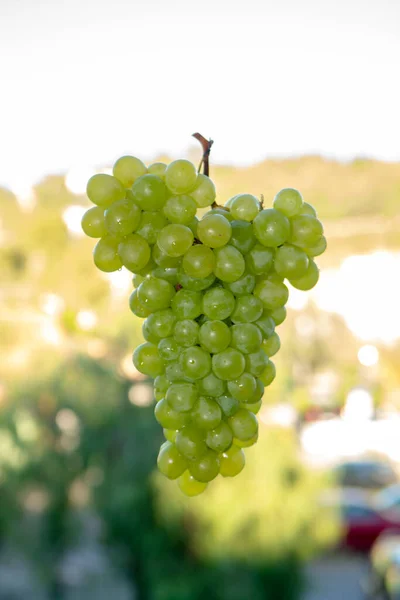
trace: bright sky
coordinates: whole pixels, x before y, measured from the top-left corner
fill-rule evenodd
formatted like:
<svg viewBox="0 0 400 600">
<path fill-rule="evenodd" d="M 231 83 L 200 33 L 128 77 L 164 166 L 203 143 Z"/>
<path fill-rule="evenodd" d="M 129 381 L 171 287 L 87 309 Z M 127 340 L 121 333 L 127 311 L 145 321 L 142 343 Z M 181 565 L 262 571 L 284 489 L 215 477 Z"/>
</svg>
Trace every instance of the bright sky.
<svg viewBox="0 0 400 600">
<path fill-rule="evenodd" d="M 40 179 L 46 173 L 64 171 L 74 166 L 110 164 L 121 153 L 135 153 L 146 159 L 164 151 L 173 156 L 186 152 L 191 143 L 190 134 L 197 130 L 215 139 L 213 161 L 247 164 L 269 157 L 317 152 L 344 160 L 361 154 L 388 160 L 400 160 L 400 77 L 400 2 L 393 0 L 245 0 L 169 0 L 0 0 L 0 183 L 16 188 Z"/>
</svg>

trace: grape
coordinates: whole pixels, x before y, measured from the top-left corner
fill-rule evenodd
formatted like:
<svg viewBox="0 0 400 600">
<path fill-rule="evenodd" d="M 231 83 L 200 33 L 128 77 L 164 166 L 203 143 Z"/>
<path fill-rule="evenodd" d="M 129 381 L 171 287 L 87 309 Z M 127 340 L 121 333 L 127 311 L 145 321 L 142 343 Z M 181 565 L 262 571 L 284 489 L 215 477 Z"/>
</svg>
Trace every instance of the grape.
<svg viewBox="0 0 400 600">
<path fill-rule="evenodd" d="M 157 463 L 160 472 L 170 479 L 176 479 L 183 474 L 187 467 L 187 463 L 183 456 L 179 452 L 176 446 L 172 443 L 167 441 L 162 445 L 158 456 Z"/>
<path fill-rule="evenodd" d="M 225 203 L 225 207 L 229 209 L 230 211 L 230 208 L 234 200 L 236 199 L 237 195 L 236 195 L 232 197 Z"/>
<path fill-rule="evenodd" d="M 160 340 L 158 344 L 158 351 L 160 356 L 164 361 L 168 361 L 177 360 L 181 351 L 181 347 L 177 343 L 172 337 L 168 337 Z"/>
<path fill-rule="evenodd" d="M 254 414 L 242 408 L 240 408 L 237 412 L 228 419 L 228 423 L 233 433 L 234 437 L 240 440 L 246 441 L 250 439 L 257 434 L 258 430 L 258 423 L 256 418 Z"/>
<path fill-rule="evenodd" d="M 158 401 L 164 398 L 166 392 L 169 386 L 170 385 L 168 380 L 165 375 L 160 375 L 155 378 L 154 383 L 154 391 L 155 399 Z"/>
<path fill-rule="evenodd" d="M 192 409 L 197 399 L 198 395 L 196 387 L 191 383 L 181 382 L 183 383 L 175 383 L 170 386 L 166 393 L 165 398 L 171 407 L 178 412 L 185 412 Z"/>
<path fill-rule="evenodd" d="M 292 244 L 304 248 L 311 247 L 319 243 L 322 235 L 323 235 L 323 228 L 321 222 L 313 216 L 307 215 L 301 215 L 293 218 L 291 221 L 291 234 L 290 239 Z"/>
<path fill-rule="evenodd" d="M 190 228 L 195 238 L 197 235 L 197 229 L 199 221 L 197 217 L 194 217 L 191 221 L 186 224 L 186 226 Z"/>
<path fill-rule="evenodd" d="M 193 291 L 201 291 L 206 289 L 210 287 L 214 283 L 215 279 L 215 275 L 211 273 L 211 274 L 205 277 L 201 278 L 197 278 L 191 277 L 186 273 L 182 271 L 179 271 L 177 276 L 179 284 L 183 287 L 189 289 Z"/>
<path fill-rule="evenodd" d="M 214 184 L 210 178 L 202 174 L 198 174 L 195 186 L 191 191 L 191 195 L 194 200 L 199 208 L 204 208 L 211 205 L 215 201 L 216 193 Z"/>
<path fill-rule="evenodd" d="M 147 169 L 143 162 L 139 159 L 135 157 L 131 156 L 123 156 L 117 160 L 113 167 L 113 173 L 114 177 L 118 179 L 122 184 L 126 188 L 130 188 L 136 179 L 147 173 Z"/>
<path fill-rule="evenodd" d="M 166 440 L 172 443 L 175 443 L 177 432 L 178 434 L 178 430 L 167 429 L 165 428 L 164 427 L 163 432 L 164 436 Z"/>
<path fill-rule="evenodd" d="M 234 445 L 240 448 L 245 448 L 253 446 L 258 440 L 258 434 L 257 432 L 250 440 L 244 441 L 236 439 L 234 439 Z"/>
<path fill-rule="evenodd" d="M 263 304 L 260 299 L 255 296 L 248 294 L 250 295 L 243 295 L 238 297 L 236 301 L 235 307 L 231 317 L 232 322 L 237 323 L 244 323 L 256 321 L 260 318 L 263 312 Z"/>
<path fill-rule="evenodd" d="M 224 380 L 230 380 L 238 377 L 243 373 L 245 366 L 245 358 L 241 352 L 233 348 L 228 348 L 225 350 L 212 356 L 212 370 L 217 377 Z"/>
<path fill-rule="evenodd" d="M 220 459 L 220 472 L 223 477 L 233 477 L 239 474 L 243 469 L 245 465 L 245 456 L 243 450 L 234 444 L 230 448 L 223 453 Z"/>
<path fill-rule="evenodd" d="M 81 225 L 82 229 L 87 236 L 94 238 L 102 238 L 107 234 L 107 230 L 105 225 L 104 214 L 104 208 L 95 206 L 91 208 L 85 212 L 82 218 Z"/>
<path fill-rule="evenodd" d="M 234 219 L 250 222 L 257 216 L 260 210 L 260 203 L 258 199 L 254 196 L 250 194 L 240 194 L 235 197 L 230 205 L 230 211 Z"/>
<path fill-rule="evenodd" d="M 260 411 L 262 404 L 262 400 L 258 400 L 260 401 L 249 403 L 243 403 L 241 406 L 255 415 Z M 253 437 L 259 437 L 257 435 Z"/>
<path fill-rule="evenodd" d="M 307 270 L 308 264 L 308 258 L 305 252 L 295 246 L 289 244 L 285 244 L 277 249 L 275 259 L 274 267 L 277 274 L 285 278 L 298 278 L 303 276 Z"/>
<path fill-rule="evenodd" d="M 315 257 L 320 255 L 326 250 L 327 246 L 327 242 L 326 237 L 322 236 L 319 241 L 314 245 L 305 249 L 306 254 L 310 257 Z"/>
<path fill-rule="evenodd" d="M 173 334 L 174 327 L 176 319 L 171 309 L 162 309 L 151 313 L 148 317 L 146 321 L 148 325 L 150 331 L 160 339 L 164 338 L 169 337 Z M 139 297 L 139 303 L 140 301 L 140 295 Z"/>
<path fill-rule="evenodd" d="M 316 211 L 315 209 L 311 204 L 304 202 L 301 210 L 299 214 L 304 215 L 309 215 L 314 217 L 318 216 L 316 215 Z"/>
<path fill-rule="evenodd" d="M 256 390 L 256 381 L 254 377 L 249 373 L 244 372 L 238 379 L 232 380 L 228 382 L 228 391 L 231 396 L 235 398 L 240 402 L 249 402 L 254 399 L 254 394 Z"/>
<path fill-rule="evenodd" d="M 153 212 L 149 211 L 142 211 L 140 222 L 136 231 L 139 234 L 150 244 L 152 245 L 156 243 L 159 234 L 168 223 L 166 218 L 158 211 Z"/>
<path fill-rule="evenodd" d="M 179 257 L 186 253 L 193 244 L 194 237 L 192 231 L 184 225 L 176 224 L 169 224 L 158 234 L 157 243 L 160 249 L 166 254 L 171 257 Z"/>
<path fill-rule="evenodd" d="M 215 207 L 217 208 L 213 208 L 204 214 L 203 217 L 204 217 L 217 214 L 222 216 L 225 218 L 230 222 L 234 219 L 233 218 L 231 214 L 228 210 L 223 207 Z"/>
<path fill-rule="evenodd" d="M 186 289 L 180 289 L 175 295 L 171 304 L 172 310 L 177 318 L 186 320 L 187 319 L 191 320 L 197 318 L 202 313 L 202 298 L 201 293 Z"/>
<path fill-rule="evenodd" d="M 221 248 L 217 248 L 214 252 L 216 258 L 216 262 L 214 270 L 214 274 L 223 282 L 233 282 L 238 280 L 243 274 L 245 270 L 245 264 L 244 259 L 240 251 L 229 245 Z"/>
<path fill-rule="evenodd" d="M 262 335 L 260 329 L 255 325 L 251 323 L 240 323 L 232 326 L 231 331 L 231 346 L 244 354 L 254 353 L 260 349 L 262 341 Z"/>
<path fill-rule="evenodd" d="M 109 233 L 113 234 L 117 236 L 123 237 L 134 231 L 138 228 L 141 217 L 141 211 L 139 207 L 129 200 L 125 199 L 114 203 L 105 211 L 104 216 L 105 225 Z"/>
<path fill-rule="evenodd" d="M 175 289 L 168 281 L 152 277 L 151 277 L 144 280 L 140 285 L 138 289 L 138 298 L 141 303 L 149 309 L 153 311 L 164 309 L 169 307 L 175 294 Z"/>
<path fill-rule="evenodd" d="M 229 426 L 225 422 L 221 422 L 216 428 L 211 430 L 207 432 L 206 439 L 206 443 L 209 448 L 219 453 L 226 451 L 232 444 L 233 440 L 233 435 L 231 430 Z"/>
<path fill-rule="evenodd" d="M 165 374 L 169 382 L 181 382 L 183 381 L 192 382 L 195 380 L 186 376 L 179 362 L 173 362 L 166 365 Z"/>
<path fill-rule="evenodd" d="M 155 175 L 162 179 L 166 178 L 165 177 L 165 172 L 167 168 L 167 164 L 160 162 L 155 162 L 148 167 L 148 173 Z"/>
<path fill-rule="evenodd" d="M 94 262 L 98 269 L 105 272 L 112 272 L 121 268 L 122 262 L 118 252 L 118 241 L 114 238 L 110 236 L 105 236 L 98 241 L 93 251 Z"/>
<path fill-rule="evenodd" d="M 279 336 L 275 331 L 271 336 L 264 340 L 262 347 L 267 356 L 270 357 L 274 356 L 279 350 L 281 345 Z"/>
<path fill-rule="evenodd" d="M 155 244 L 152 249 L 152 258 L 156 266 L 159 266 L 165 268 L 178 268 L 181 264 L 181 257 L 172 257 L 168 255 L 162 250 L 161 250 L 157 244 Z"/>
<path fill-rule="evenodd" d="M 245 365 L 246 371 L 253 375 L 255 377 L 260 377 L 264 371 L 269 361 L 268 357 L 265 351 L 262 348 L 254 353 L 250 353 L 245 356 Z"/>
<path fill-rule="evenodd" d="M 203 297 L 203 302 L 202 311 L 209 319 L 216 320 L 223 320 L 230 316 L 234 309 L 235 305 L 235 299 L 233 295 L 230 291 L 223 288 L 215 287 L 206 291 Z"/>
<path fill-rule="evenodd" d="M 174 410 L 169 404 L 165 398 L 157 402 L 154 413 L 157 421 L 163 428 L 170 429 L 179 430 L 183 428 L 187 423 L 188 419 L 187 413 L 181 413 Z"/>
<path fill-rule="evenodd" d="M 238 220 L 231 221 L 231 226 L 232 234 L 229 243 L 242 253 L 247 254 L 253 247 L 257 241 L 254 235 L 253 228 L 252 224 L 250 223 Z"/>
<path fill-rule="evenodd" d="M 287 241 L 290 235 L 290 224 L 288 218 L 275 209 L 263 209 L 256 217 L 253 224 L 255 237 L 263 245 L 269 247 L 277 247 Z"/>
<path fill-rule="evenodd" d="M 181 455 L 191 461 L 201 458 L 207 451 L 207 446 L 203 436 L 199 431 L 199 430 L 192 425 L 188 425 L 178 432 L 176 439 L 176 446 Z"/>
<path fill-rule="evenodd" d="M 275 327 L 275 323 L 274 319 L 270 316 L 268 311 L 264 311 L 260 319 L 254 322 L 258 326 L 262 333 L 264 338 L 270 337 L 274 333 Z"/>
<path fill-rule="evenodd" d="M 268 273 L 271 269 L 274 263 L 274 251 L 270 248 L 265 247 L 261 244 L 257 243 L 246 255 L 246 266 L 249 272 L 255 275 L 264 275 Z"/>
<path fill-rule="evenodd" d="M 215 264 L 215 257 L 213 251 L 208 247 L 201 245 L 195 245 L 190 248 L 183 257 L 182 266 L 186 274 L 191 277 L 197 279 L 201 279 L 212 275 Z"/>
<path fill-rule="evenodd" d="M 150 331 L 149 330 L 147 321 L 144 321 L 142 325 L 142 334 L 145 341 L 150 342 L 158 346 L 158 344 L 160 340 L 161 339 Z"/>
<path fill-rule="evenodd" d="M 198 341 L 200 325 L 196 321 L 188 319 L 184 319 L 182 320 L 178 320 L 175 324 L 173 334 L 175 339 L 177 343 L 183 346 L 195 346 Z"/>
<path fill-rule="evenodd" d="M 141 318 L 143 318 L 148 317 L 151 313 L 151 311 L 145 306 L 141 304 L 138 298 L 137 291 L 138 290 L 134 290 L 131 295 L 129 301 L 130 310 L 137 316 Z"/>
<path fill-rule="evenodd" d="M 224 382 L 216 377 L 213 373 L 209 373 L 206 377 L 197 381 L 196 386 L 198 390 L 200 395 L 204 396 L 213 397 L 219 397 L 223 395 L 225 391 L 225 386 Z"/>
<path fill-rule="evenodd" d="M 103 208 L 107 208 L 117 201 L 124 199 L 126 194 L 125 189 L 118 179 L 112 176 L 105 174 L 96 174 L 89 179 L 86 190 L 88 198 L 95 204 Z"/>
<path fill-rule="evenodd" d="M 149 174 L 145 174 L 135 180 L 134 184 L 132 186 L 132 193 L 136 203 L 142 210 L 155 211 L 162 209 L 167 199 L 167 191 L 166 186 L 163 180 L 155 175 Z"/>
<path fill-rule="evenodd" d="M 270 279 L 263 279 L 256 284 L 254 291 L 254 295 L 258 297 L 262 302 L 265 308 L 269 310 L 273 310 L 285 305 L 288 299 L 289 292 L 287 286 L 283 283 L 279 281 L 274 281 Z"/>
<path fill-rule="evenodd" d="M 151 255 L 150 247 L 146 240 L 138 234 L 134 233 L 127 236 L 118 246 L 118 252 L 123 265 L 132 272 L 136 272 L 144 268 L 150 259 L 150 253 Z"/>
<path fill-rule="evenodd" d="M 222 414 L 219 404 L 212 398 L 200 396 L 195 405 L 192 411 L 191 416 L 193 424 L 200 429 L 208 430 L 213 429 L 221 422 Z"/>
<path fill-rule="evenodd" d="M 133 363 L 138 371 L 153 378 L 164 373 L 164 364 L 160 356 L 159 356 L 157 347 L 151 343 L 143 343 L 137 347 L 133 354 Z"/>
<path fill-rule="evenodd" d="M 270 313 L 269 314 L 275 323 L 275 326 L 279 326 L 286 318 L 287 313 L 286 308 L 283 306 L 268 312 Z"/>
<path fill-rule="evenodd" d="M 161 267 L 157 267 L 151 271 L 151 276 L 157 278 L 164 279 L 174 286 L 178 283 L 178 268 Z M 139 285 L 145 278 L 142 277 L 142 281 L 139 281 Z M 139 275 L 135 277 L 140 277 Z"/>
<path fill-rule="evenodd" d="M 296 215 L 300 214 L 303 208 L 303 199 L 301 195 L 297 190 L 290 188 L 285 188 L 280 191 L 275 197 L 273 203 L 273 207 L 283 213 L 287 217 L 292 217 Z"/>
<path fill-rule="evenodd" d="M 144 281 L 145 277 L 139 274 L 134 274 L 132 278 L 132 283 L 135 289 L 139 287 L 140 284 Z"/>
<path fill-rule="evenodd" d="M 211 370 L 211 358 L 209 353 L 197 346 L 192 346 L 185 349 L 180 356 L 180 365 L 185 375 L 195 380 L 204 378 Z"/>
<path fill-rule="evenodd" d="M 254 289 L 256 282 L 255 276 L 250 273 L 246 273 L 236 281 L 231 283 L 224 283 L 224 287 L 232 292 L 235 296 L 239 296 L 251 294 Z"/>
<path fill-rule="evenodd" d="M 290 280 L 291 285 L 297 289 L 305 291 L 312 289 L 317 283 L 319 279 L 319 270 L 315 262 L 310 259 L 308 267 L 306 272 L 301 278 L 295 279 Z"/>
<path fill-rule="evenodd" d="M 206 322 L 200 327 L 199 336 L 199 341 L 202 347 L 209 352 L 214 354 L 225 350 L 229 345 L 231 341 L 231 332 L 228 326 L 223 321 L 217 320 L 211 320 Z"/>
<path fill-rule="evenodd" d="M 204 492 L 208 485 L 207 483 L 199 482 L 191 475 L 189 471 L 185 471 L 178 479 L 178 484 L 180 489 L 186 496 L 191 497 L 198 495 Z"/>
<path fill-rule="evenodd" d="M 255 391 L 253 402 L 257 402 L 263 398 L 265 390 L 265 386 L 263 382 L 258 378 L 256 380 L 256 393 Z"/>
<path fill-rule="evenodd" d="M 208 450 L 200 459 L 189 462 L 189 470 L 192 476 L 198 481 L 202 482 L 207 483 L 212 480 L 218 475 L 220 468 L 220 460 L 218 454 L 212 450 Z"/>
<path fill-rule="evenodd" d="M 213 248 L 219 248 L 225 246 L 228 242 L 231 236 L 231 226 L 228 220 L 220 214 L 211 214 L 206 216 L 198 223 L 197 230 L 197 236 L 204 245 Z"/>
<path fill-rule="evenodd" d="M 221 408 L 223 415 L 228 417 L 233 415 L 240 407 L 239 402 L 237 399 L 227 395 L 223 395 L 215 399 Z"/>
<path fill-rule="evenodd" d="M 270 385 L 275 378 L 276 374 L 276 371 L 274 363 L 270 360 L 262 373 L 259 377 L 262 383 L 266 386 Z"/>
<path fill-rule="evenodd" d="M 197 173 L 193 164 L 186 160 L 177 160 L 169 164 L 165 172 L 165 181 L 167 186 L 172 193 L 177 194 L 186 194 L 194 190 L 197 183 Z M 193 199 L 197 202 L 196 198 Z"/>
<path fill-rule="evenodd" d="M 186 224 L 192 221 L 196 214 L 197 207 L 196 203 L 191 196 L 185 195 L 181 195 L 179 196 L 174 196 L 168 199 L 163 209 L 164 215 L 171 223 Z"/>
</svg>

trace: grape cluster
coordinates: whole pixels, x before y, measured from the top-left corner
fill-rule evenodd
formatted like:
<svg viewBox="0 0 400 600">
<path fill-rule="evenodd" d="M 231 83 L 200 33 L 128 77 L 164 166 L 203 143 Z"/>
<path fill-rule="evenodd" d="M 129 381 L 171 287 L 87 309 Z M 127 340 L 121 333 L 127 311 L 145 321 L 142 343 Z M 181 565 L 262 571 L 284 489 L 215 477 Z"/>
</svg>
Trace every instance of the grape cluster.
<svg viewBox="0 0 400 600">
<path fill-rule="evenodd" d="M 154 379 L 155 417 L 163 429 L 166 440 L 159 451 L 158 468 L 166 477 L 177 480 L 182 491 L 189 496 L 200 494 L 217 475 L 236 476 L 245 466 L 244 448 L 255 444 L 258 436 L 257 414 L 261 406 L 264 390 L 275 379 L 275 365 L 270 359 L 280 349 L 280 340 L 275 328 L 285 320 L 288 291 L 284 278 L 299 290 L 309 290 L 318 282 L 319 272 L 313 259 L 326 249 L 322 226 L 313 207 L 303 201 L 301 194 L 295 189 L 283 189 L 274 197 L 273 208 L 265 209 L 256 197 L 250 194 L 238 194 L 221 207 L 215 204 L 215 186 L 209 177 L 197 173 L 193 164 L 186 160 L 177 160 L 168 165 L 156 162 L 147 168 L 141 160 L 125 155 L 114 164 L 113 175 L 99 174 L 92 177 L 87 184 L 87 195 L 96 206 L 86 212 L 82 220 L 83 231 L 90 237 L 100 238 L 93 252 L 95 265 L 102 271 L 109 272 L 125 267 L 133 273 L 134 290 L 130 297 L 130 309 L 136 316 L 144 319 L 142 330 L 145 341 L 133 353 L 134 366 L 142 373 Z M 208 209 L 199 221 L 196 215 L 197 209 Z"/>
</svg>

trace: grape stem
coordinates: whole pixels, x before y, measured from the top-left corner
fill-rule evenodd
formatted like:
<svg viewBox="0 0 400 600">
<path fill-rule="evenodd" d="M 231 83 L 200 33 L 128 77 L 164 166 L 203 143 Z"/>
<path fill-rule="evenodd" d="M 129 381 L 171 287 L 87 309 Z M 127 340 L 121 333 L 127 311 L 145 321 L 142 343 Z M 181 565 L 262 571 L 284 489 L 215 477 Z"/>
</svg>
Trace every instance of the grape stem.
<svg viewBox="0 0 400 600">
<path fill-rule="evenodd" d="M 207 140 L 206 138 L 199 133 L 195 133 L 191 135 L 199 141 L 202 147 L 203 151 L 203 155 L 200 162 L 198 169 L 198 173 L 200 173 L 202 166 L 204 175 L 209 176 L 209 157 L 212 145 L 215 142 L 211 139 Z"/>
</svg>

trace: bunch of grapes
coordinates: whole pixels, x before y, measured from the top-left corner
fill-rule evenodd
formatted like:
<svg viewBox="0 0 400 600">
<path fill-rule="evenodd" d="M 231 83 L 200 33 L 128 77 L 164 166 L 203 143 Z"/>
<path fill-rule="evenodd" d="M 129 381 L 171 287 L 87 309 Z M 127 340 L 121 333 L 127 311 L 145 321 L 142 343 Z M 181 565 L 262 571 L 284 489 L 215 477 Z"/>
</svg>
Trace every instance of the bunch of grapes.
<svg viewBox="0 0 400 600">
<path fill-rule="evenodd" d="M 115 163 L 112 175 L 97 174 L 88 181 L 87 196 L 96 205 L 83 215 L 82 226 L 87 236 L 100 238 L 93 252 L 95 265 L 102 271 L 109 272 L 125 267 L 132 272 L 134 289 L 129 300 L 131 312 L 144 320 L 142 329 L 145 342 L 134 350 L 133 363 L 140 372 L 154 379 L 155 417 L 163 429 L 166 440 L 159 451 L 158 468 L 168 478 L 177 479 L 180 489 L 189 496 L 200 494 L 218 474 L 228 478 L 239 474 L 245 465 L 244 448 L 252 446 L 258 439 L 258 423 L 256 415 L 260 409 L 265 388 L 275 379 L 275 367 L 271 359 L 280 348 L 280 340 L 275 328 L 285 320 L 288 294 L 285 278 L 297 289 L 309 290 L 318 282 L 319 272 L 313 259 L 326 249 L 322 226 L 313 207 L 303 201 L 301 194 L 295 189 L 283 189 L 275 197 L 272 208 L 265 209 L 257 198 L 250 194 L 240 194 L 232 198 L 223 206 L 217 206 L 215 187 L 209 176 L 198 174 L 192 162 L 178 159 L 170 164 L 154 163 L 147 168 L 139 158 L 124 156 Z M 198 220 L 197 210 L 206 208 L 207 212 Z"/>
</svg>

